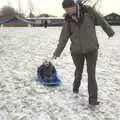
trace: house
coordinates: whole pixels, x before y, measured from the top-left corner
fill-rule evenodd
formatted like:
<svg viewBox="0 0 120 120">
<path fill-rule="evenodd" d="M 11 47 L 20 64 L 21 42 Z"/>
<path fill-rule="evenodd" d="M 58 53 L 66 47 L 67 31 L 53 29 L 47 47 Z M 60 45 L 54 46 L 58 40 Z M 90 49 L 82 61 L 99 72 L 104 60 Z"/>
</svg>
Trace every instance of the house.
<svg viewBox="0 0 120 120">
<path fill-rule="evenodd" d="M 38 18 L 26 18 L 26 20 L 32 22 L 33 23 L 32 26 L 44 26 L 45 24 L 46 22 L 47 24 L 47 26 L 62 26 L 63 25 L 65 21 L 64 22 L 64 18 L 52 17 L 40 17 Z"/>
<path fill-rule="evenodd" d="M 26 20 L 27 19 L 22 18 L 18 16 L 15 16 L 11 18 L 1 18 L 0 21 L 0 25 L 8 27 L 20 27 L 29 26 L 30 23 L 31 25 L 31 22 Z"/>
<path fill-rule="evenodd" d="M 5 23 L 7 19 L 0 19 L 0 26 L 3 27 L 4 26 L 3 23 Z"/>
<path fill-rule="evenodd" d="M 119 15 L 115 13 L 110 13 L 112 14 L 107 15 L 104 17 L 108 22 L 110 25 L 120 25 L 120 15 Z"/>
</svg>

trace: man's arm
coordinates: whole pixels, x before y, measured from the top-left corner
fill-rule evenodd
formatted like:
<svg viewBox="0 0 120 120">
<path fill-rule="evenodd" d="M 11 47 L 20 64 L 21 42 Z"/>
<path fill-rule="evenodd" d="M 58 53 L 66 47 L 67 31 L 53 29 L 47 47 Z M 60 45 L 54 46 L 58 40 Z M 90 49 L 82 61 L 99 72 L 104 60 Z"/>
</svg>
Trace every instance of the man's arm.
<svg viewBox="0 0 120 120">
<path fill-rule="evenodd" d="M 111 27 L 101 14 L 94 9 L 93 8 L 89 8 L 91 9 L 91 11 L 95 17 L 95 22 L 96 20 L 97 24 L 101 26 L 102 28 L 110 38 L 111 37 L 115 34 L 113 33 L 115 33 Z"/>
<path fill-rule="evenodd" d="M 65 47 L 70 36 L 70 29 L 69 31 L 70 26 L 69 28 L 69 23 L 66 22 L 63 26 L 60 36 L 58 44 L 56 49 L 53 54 L 53 56 L 58 57 L 60 56 Z"/>
</svg>

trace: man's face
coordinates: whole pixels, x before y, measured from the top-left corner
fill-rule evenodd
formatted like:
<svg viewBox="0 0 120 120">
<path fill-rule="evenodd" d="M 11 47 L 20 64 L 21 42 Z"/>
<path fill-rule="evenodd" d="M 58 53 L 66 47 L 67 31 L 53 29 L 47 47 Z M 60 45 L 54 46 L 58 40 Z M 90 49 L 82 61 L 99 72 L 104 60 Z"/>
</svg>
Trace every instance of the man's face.
<svg viewBox="0 0 120 120">
<path fill-rule="evenodd" d="M 64 9 L 66 12 L 67 13 L 71 16 L 76 13 L 76 5 L 73 6 L 68 8 L 64 8 Z"/>
</svg>

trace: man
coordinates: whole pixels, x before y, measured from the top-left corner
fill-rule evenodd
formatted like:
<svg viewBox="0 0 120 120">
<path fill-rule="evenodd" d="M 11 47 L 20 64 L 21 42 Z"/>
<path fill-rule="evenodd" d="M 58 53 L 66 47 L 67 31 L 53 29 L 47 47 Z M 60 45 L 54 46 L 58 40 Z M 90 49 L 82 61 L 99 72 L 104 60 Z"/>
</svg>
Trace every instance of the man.
<svg viewBox="0 0 120 120">
<path fill-rule="evenodd" d="M 91 105 L 97 105 L 99 104 L 98 99 L 98 89 L 96 81 L 96 63 L 98 56 L 98 50 L 99 46 L 96 34 L 95 28 L 95 24 L 99 24 L 107 34 L 110 38 L 111 37 L 114 35 L 114 32 L 110 26 L 104 19 L 101 15 L 92 8 L 88 6 L 85 6 L 81 4 L 74 4 L 76 3 L 72 0 L 64 0 L 62 4 L 63 7 L 66 12 L 65 18 L 66 22 L 63 26 L 57 47 L 53 55 L 54 60 L 55 59 L 60 56 L 60 55 L 65 47 L 68 40 L 70 37 L 71 43 L 70 49 L 72 58 L 76 68 L 75 73 L 75 79 L 73 83 L 73 92 L 75 93 L 79 93 L 79 88 L 81 83 L 82 75 L 84 64 L 85 58 L 87 63 L 88 83 L 89 103 Z"/>
</svg>

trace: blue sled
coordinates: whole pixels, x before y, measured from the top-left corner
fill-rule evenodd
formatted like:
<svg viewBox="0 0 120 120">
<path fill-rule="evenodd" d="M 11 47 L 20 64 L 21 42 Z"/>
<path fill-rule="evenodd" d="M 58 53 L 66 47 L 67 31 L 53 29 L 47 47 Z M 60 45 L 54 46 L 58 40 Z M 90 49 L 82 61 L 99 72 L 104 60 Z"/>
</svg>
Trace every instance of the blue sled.
<svg viewBox="0 0 120 120">
<path fill-rule="evenodd" d="M 38 80 L 42 85 L 49 86 L 57 86 L 61 84 L 62 82 L 59 78 L 57 74 L 58 73 L 54 73 L 53 75 L 53 79 L 51 80 L 43 80 L 38 74 Z"/>
</svg>

